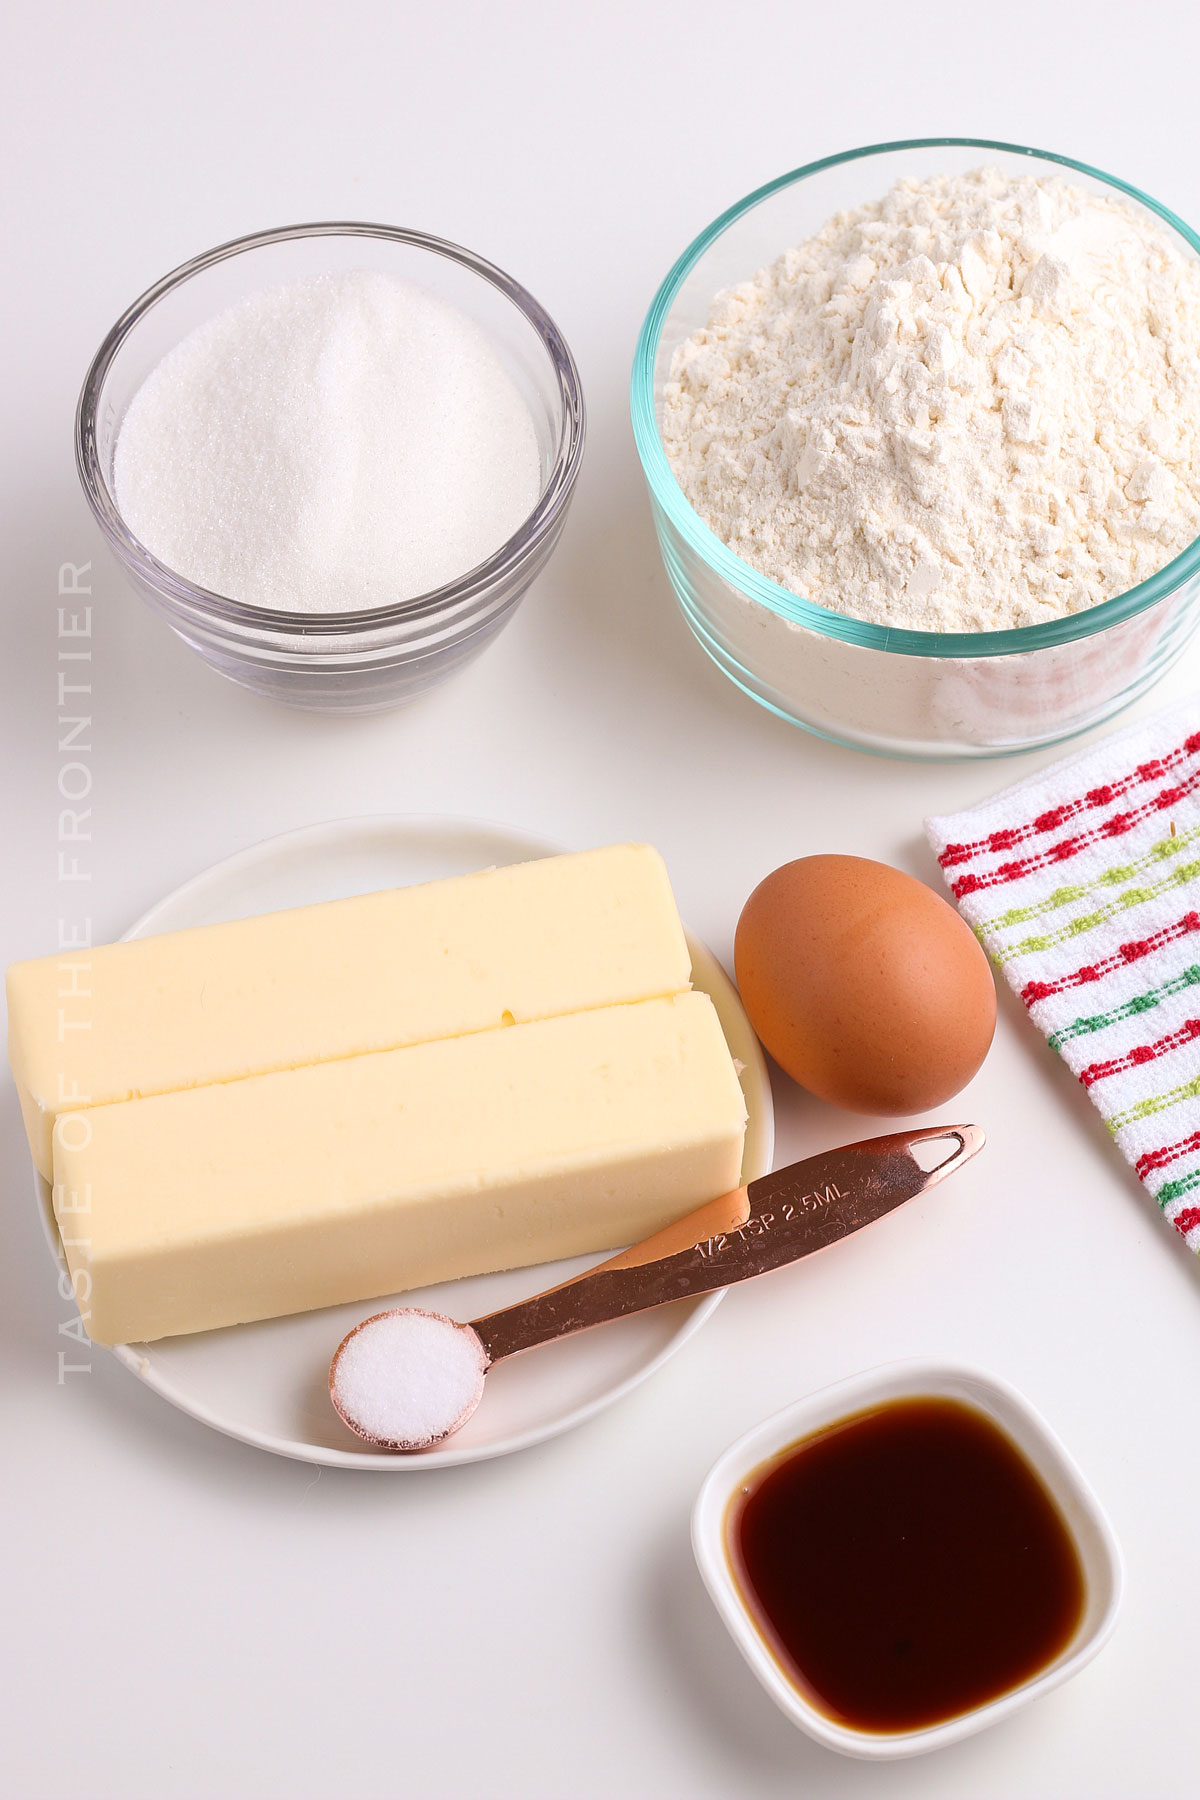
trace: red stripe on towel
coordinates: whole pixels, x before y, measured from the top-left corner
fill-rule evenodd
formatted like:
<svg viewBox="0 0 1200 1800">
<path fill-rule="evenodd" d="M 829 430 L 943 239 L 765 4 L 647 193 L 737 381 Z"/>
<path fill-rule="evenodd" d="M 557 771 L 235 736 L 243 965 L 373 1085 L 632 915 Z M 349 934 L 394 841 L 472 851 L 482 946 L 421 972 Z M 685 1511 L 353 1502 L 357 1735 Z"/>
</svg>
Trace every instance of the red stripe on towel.
<svg viewBox="0 0 1200 1800">
<path fill-rule="evenodd" d="M 1120 946 L 1116 952 L 1094 963 L 1084 965 L 1070 974 L 1049 982 L 1032 980 L 1021 989 L 1021 997 L 1028 1008 L 1039 1001 L 1069 990 L 1100 981 L 1119 968 L 1136 962 L 1174 941 L 1200 930 L 1200 913 L 1189 911 L 1178 921 L 1143 939 L 1130 941 Z"/>
<path fill-rule="evenodd" d="M 1181 1156 L 1200 1149 L 1200 1129 L 1171 1144 L 1143 1154 L 1135 1163 L 1135 1170 L 1143 1180 L 1148 1174 L 1164 1167 Z"/>
<path fill-rule="evenodd" d="M 1122 1056 L 1089 1065 L 1080 1073 L 1079 1080 L 1087 1089 L 1100 1080 L 1136 1067 L 1154 1062 L 1200 1037 L 1200 1019 L 1189 1019 L 1178 1029 L 1151 1044 L 1137 1046 Z"/>
<path fill-rule="evenodd" d="M 1013 849 L 1035 837 L 1059 829 L 1073 818 L 1111 804 L 1139 786 L 1161 779 L 1200 750 L 1199 731 L 1164 756 L 1139 765 L 1126 776 L 1092 789 L 1082 796 L 1049 809 L 1024 825 L 999 829 L 978 840 L 968 843 L 947 845 L 938 859 L 943 868 L 955 867 L 985 854 L 998 854 Z"/>
<path fill-rule="evenodd" d="M 958 899 L 1015 881 L 1048 866 L 1070 860 L 1095 843 L 1124 836 L 1155 813 L 1172 809 L 1200 786 L 1200 770 L 1195 770 L 1181 783 L 1162 790 L 1150 800 L 1130 811 L 1115 815 L 1100 825 L 1025 857 L 1001 864 L 983 874 L 964 874 L 951 883 L 951 891 Z"/>
</svg>

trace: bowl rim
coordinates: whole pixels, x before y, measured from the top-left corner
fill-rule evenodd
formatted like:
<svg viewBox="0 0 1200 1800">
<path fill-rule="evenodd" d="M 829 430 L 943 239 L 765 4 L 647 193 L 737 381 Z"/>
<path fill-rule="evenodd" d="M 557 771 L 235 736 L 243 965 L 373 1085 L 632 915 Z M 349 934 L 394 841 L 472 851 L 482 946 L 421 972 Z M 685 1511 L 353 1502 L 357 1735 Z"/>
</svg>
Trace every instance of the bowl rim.
<svg viewBox="0 0 1200 1800">
<path fill-rule="evenodd" d="M 1073 1677 L 1099 1653 L 1114 1632 L 1123 1596 L 1124 1566 L 1120 1545 L 1102 1504 L 1058 1434 L 1027 1398 L 1008 1382 L 974 1364 L 949 1357 L 921 1357 L 878 1364 L 809 1393 L 751 1426 L 721 1452 L 701 1484 L 691 1515 L 691 1538 L 695 1561 L 714 1608 L 748 1666 L 769 1695 L 794 1724 L 828 1748 L 867 1761 L 891 1760 L 921 1754 L 956 1742 L 1003 1719 Z M 1058 1659 L 1011 1690 L 940 1723 L 893 1733 L 874 1733 L 843 1723 L 819 1708 L 785 1674 L 753 1620 L 729 1562 L 725 1541 L 727 1509 L 741 1480 L 783 1450 L 861 1413 L 906 1397 L 948 1397 L 987 1413 L 1031 1464 L 1065 1518 L 1090 1585 L 1095 1572 L 1099 1604 L 1089 1631 L 1082 1628 Z M 1091 1538 L 1090 1555 L 1083 1530 L 1066 1514 L 1073 1510 Z"/>
<path fill-rule="evenodd" d="M 684 281 L 714 242 L 743 215 L 785 188 L 834 167 L 881 155 L 935 148 L 967 148 L 1032 158 L 1075 171 L 1110 187 L 1159 217 L 1200 257 L 1200 236 L 1168 207 L 1121 178 L 1064 154 L 1009 142 L 962 136 L 937 136 L 884 142 L 856 147 L 795 168 L 761 186 L 729 206 L 686 247 L 663 280 L 646 315 L 636 345 L 630 389 L 630 405 L 635 443 L 654 501 L 693 550 L 729 584 L 789 622 L 864 648 L 932 658 L 971 658 L 1026 653 L 1083 639 L 1132 619 L 1172 593 L 1200 570 L 1200 535 L 1175 557 L 1134 588 L 1074 614 L 1036 624 L 986 632 L 939 632 L 886 626 L 852 617 L 791 592 L 743 561 L 706 525 L 684 495 L 661 443 L 654 406 L 654 369 L 661 333 L 671 306 Z"/>
<path fill-rule="evenodd" d="M 515 571 L 561 519 L 579 472 L 586 436 L 586 407 L 577 364 L 558 326 L 532 294 L 498 266 L 458 244 L 415 229 L 365 221 L 326 220 L 272 228 L 230 239 L 185 261 L 159 279 L 124 310 L 104 338 L 86 373 L 76 409 L 74 438 L 77 473 L 95 519 L 118 558 L 170 602 L 197 617 L 242 628 L 255 627 L 270 636 L 318 638 L 345 637 L 393 625 L 407 625 L 476 599 L 486 601 L 493 587 Z M 101 468 L 95 430 L 103 386 L 116 356 L 151 309 L 198 274 L 222 262 L 275 244 L 328 237 L 371 238 L 402 244 L 453 261 L 497 289 L 524 316 L 549 358 L 560 397 L 561 416 L 556 457 L 535 507 L 497 551 L 453 581 L 404 600 L 328 614 L 262 607 L 218 593 L 186 578 L 158 559 L 126 525 Z"/>
</svg>

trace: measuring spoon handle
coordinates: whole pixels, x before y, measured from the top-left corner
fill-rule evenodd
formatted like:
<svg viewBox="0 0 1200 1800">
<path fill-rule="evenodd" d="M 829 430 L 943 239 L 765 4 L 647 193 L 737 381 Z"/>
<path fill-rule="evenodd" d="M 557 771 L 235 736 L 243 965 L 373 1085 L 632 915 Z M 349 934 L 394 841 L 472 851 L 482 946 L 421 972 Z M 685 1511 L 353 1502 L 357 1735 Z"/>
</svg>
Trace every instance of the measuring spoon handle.
<svg viewBox="0 0 1200 1800">
<path fill-rule="evenodd" d="M 807 1255 L 857 1231 L 940 1180 L 974 1155 L 983 1144 L 983 1133 L 971 1125 L 917 1129 L 850 1145 L 791 1167 L 709 1203 L 670 1227 L 571 1281 L 471 1322 L 491 1362 L 586 1328 L 743 1281 Z M 914 1152 L 943 1140 L 951 1148 L 931 1166 L 919 1161 Z"/>
</svg>

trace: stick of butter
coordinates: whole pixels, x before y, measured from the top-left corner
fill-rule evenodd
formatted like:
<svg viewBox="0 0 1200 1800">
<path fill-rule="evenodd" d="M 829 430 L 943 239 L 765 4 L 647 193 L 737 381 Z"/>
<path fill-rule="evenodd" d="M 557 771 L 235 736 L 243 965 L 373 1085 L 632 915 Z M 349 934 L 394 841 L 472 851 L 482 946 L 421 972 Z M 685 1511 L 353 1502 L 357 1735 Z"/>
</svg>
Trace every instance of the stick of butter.
<svg viewBox="0 0 1200 1800">
<path fill-rule="evenodd" d="M 619 845 L 334 902 L 18 963 L 8 971 L 9 1051 L 34 1162 L 49 1179 L 53 1122 L 61 1111 L 153 1095 L 681 991 L 690 985 L 690 959 L 665 867 L 649 845 Z"/>
<path fill-rule="evenodd" d="M 740 1085 L 714 1009 L 707 995 L 691 992 L 60 1115 L 54 1131 L 54 1205 L 84 1323 L 99 1344 L 152 1339 L 374 1297 L 466 1275 L 599 1251 L 636 1241 L 739 1184 L 746 1112 Z"/>
</svg>

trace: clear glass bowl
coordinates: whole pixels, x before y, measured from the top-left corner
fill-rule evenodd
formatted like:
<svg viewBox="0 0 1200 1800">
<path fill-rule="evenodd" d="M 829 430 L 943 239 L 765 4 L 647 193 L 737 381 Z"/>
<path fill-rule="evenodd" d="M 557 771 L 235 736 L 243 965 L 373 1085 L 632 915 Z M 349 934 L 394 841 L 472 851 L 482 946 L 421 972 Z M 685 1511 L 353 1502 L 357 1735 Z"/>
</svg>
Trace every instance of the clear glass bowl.
<svg viewBox="0 0 1200 1800">
<path fill-rule="evenodd" d="M 882 196 L 899 178 L 961 172 L 987 162 L 1011 174 L 1058 176 L 1096 191 L 1119 194 L 1166 223 L 1188 256 L 1200 255 L 1200 238 L 1168 209 L 1124 182 L 1065 157 L 985 140 L 940 138 L 865 147 L 800 168 L 759 189 L 724 212 L 679 258 L 653 301 L 636 348 L 631 395 L 633 425 L 665 566 L 685 617 L 704 650 L 732 681 L 767 708 L 825 738 L 882 753 L 935 758 L 997 755 L 1055 742 L 1103 721 L 1144 693 L 1170 667 L 1200 622 L 1200 539 L 1142 585 L 1086 611 L 1044 624 L 990 633 L 941 633 L 893 629 L 854 619 L 788 592 L 739 559 L 694 513 L 672 473 L 658 432 L 663 388 L 675 350 L 708 317 L 714 297 L 817 231 L 835 212 Z"/>
<path fill-rule="evenodd" d="M 119 318 L 97 353 L 81 392 L 76 424 L 76 462 L 85 494 L 107 541 L 137 590 L 209 664 L 240 685 L 310 710 L 367 712 L 394 707 L 444 679 L 481 650 L 500 630 L 551 552 L 563 525 L 582 457 L 585 428 L 584 400 L 575 361 L 555 324 L 530 294 L 503 272 L 465 249 L 418 232 L 371 224 L 335 222 L 286 227 L 223 244 L 176 269 L 143 295 Z M 449 585 L 391 605 L 325 615 L 264 609 L 198 587 L 158 561 L 127 527 L 114 501 L 113 464 L 117 434 L 131 398 L 158 361 L 197 325 L 258 290 L 323 274 L 365 269 L 401 275 L 453 303 L 485 330 L 533 415 L 541 458 L 543 487 L 536 507 L 517 532 L 484 562 Z"/>
</svg>

